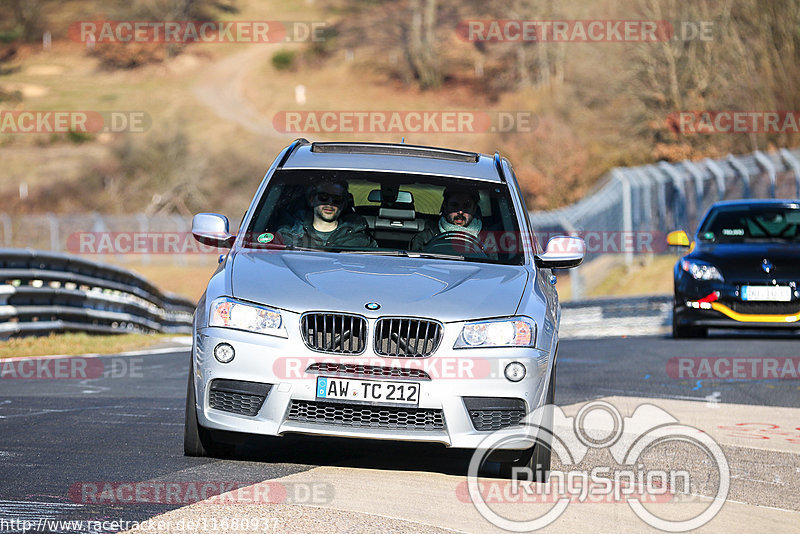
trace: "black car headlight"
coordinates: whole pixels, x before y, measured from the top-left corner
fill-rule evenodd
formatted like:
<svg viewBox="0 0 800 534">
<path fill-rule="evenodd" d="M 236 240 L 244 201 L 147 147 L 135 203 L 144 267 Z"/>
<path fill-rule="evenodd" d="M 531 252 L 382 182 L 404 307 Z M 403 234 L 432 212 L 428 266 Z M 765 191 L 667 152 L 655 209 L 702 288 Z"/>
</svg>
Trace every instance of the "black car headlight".
<svg viewBox="0 0 800 534">
<path fill-rule="evenodd" d="M 716 266 L 707 263 L 685 259 L 681 261 L 681 269 L 690 274 L 695 280 L 712 280 L 725 281 L 721 272 Z"/>
</svg>

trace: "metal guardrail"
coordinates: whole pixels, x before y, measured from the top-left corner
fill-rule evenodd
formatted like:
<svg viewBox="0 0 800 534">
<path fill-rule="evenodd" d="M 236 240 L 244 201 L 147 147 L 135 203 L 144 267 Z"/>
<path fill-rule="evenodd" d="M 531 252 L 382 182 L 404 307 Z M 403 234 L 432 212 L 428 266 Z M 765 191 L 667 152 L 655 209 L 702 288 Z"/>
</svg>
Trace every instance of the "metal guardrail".
<svg viewBox="0 0 800 534">
<path fill-rule="evenodd" d="M 94 333 L 122 333 L 141 332 L 190 333 L 195 304 L 188 299 L 161 291 L 146 279 L 125 269 L 65 254 L 27 249 L 0 249 L 0 338 L 22 335 L 70 331 L 82 331 Z"/>
<path fill-rule="evenodd" d="M 559 334 L 562 339 L 591 338 L 613 336 L 659 335 L 668 332 L 671 322 L 671 314 L 673 303 L 673 295 L 653 295 L 637 297 L 613 297 L 561 302 L 562 313 Z"/>
</svg>

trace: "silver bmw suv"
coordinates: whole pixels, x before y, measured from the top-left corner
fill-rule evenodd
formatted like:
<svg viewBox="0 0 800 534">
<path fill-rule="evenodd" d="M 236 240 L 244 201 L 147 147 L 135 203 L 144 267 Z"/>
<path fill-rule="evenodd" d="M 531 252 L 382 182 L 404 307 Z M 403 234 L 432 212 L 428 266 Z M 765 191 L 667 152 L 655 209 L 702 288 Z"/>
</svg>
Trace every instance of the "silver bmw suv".
<svg viewBox="0 0 800 534">
<path fill-rule="evenodd" d="M 475 449 L 490 432 L 513 432 L 529 413 L 554 401 L 560 311 L 553 270 L 576 267 L 584 258 L 585 246 L 579 238 L 555 237 L 543 251 L 537 242 L 514 171 L 505 158 L 433 147 L 374 143 L 312 143 L 300 138 L 284 149 L 272 163 L 235 235 L 224 216 L 205 213 L 194 216 L 192 233 L 203 244 L 230 249 L 211 278 L 194 316 L 194 336 L 187 395 L 184 449 L 187 456 L 224 455 L 249 435 L 281 436 L 290 433 L 442 443 L 449 447 Z M 491 457 L 505 468 L 533 465 L 536 472 L 550 469 L 550 450 L 536 440 L 509 440 Z"/>
</svg>

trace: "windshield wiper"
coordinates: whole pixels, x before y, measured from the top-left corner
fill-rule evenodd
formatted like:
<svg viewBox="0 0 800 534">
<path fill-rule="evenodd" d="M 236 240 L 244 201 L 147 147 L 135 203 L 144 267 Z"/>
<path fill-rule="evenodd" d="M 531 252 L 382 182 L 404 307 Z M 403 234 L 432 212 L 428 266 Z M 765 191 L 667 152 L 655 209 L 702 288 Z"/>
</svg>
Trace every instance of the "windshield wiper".
<svg viewBox="0 0 800 534">
<path fill-rule="evenodd" d="M 249 248 L 257 249 L 280 250 L 305 251 L 318 251 L 325 251 L 327 250 L 302 247 L 290 244 L 288 245 L 280 243 L 260 243 L 256 241 L 251 241 L 247 244 Z"/>
<path fill-rule="evenodd" d="M 379 255 L 418 258 L 432 258 L 436 259 L 465 260 L 464 256 L 458 255 L 417 251 L 391 250 L 350 250 L 338 249 L 337 252 L 354 254 Z"/>
</svg>

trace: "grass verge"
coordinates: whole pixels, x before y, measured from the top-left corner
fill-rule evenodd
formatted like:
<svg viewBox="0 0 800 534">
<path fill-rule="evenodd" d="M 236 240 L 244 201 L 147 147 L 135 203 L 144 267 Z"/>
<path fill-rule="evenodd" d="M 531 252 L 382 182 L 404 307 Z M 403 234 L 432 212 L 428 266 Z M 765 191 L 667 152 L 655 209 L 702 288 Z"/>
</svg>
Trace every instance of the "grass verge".
<svg viewBox="0 0 800 534">
<path fill-rule="evenodd" d="M 142 349 L 153 346 L 172 336 L 164 334 L 133 334 L 111 335 L 92 335 L 84 333 L 65 333 L 39 337 L 30 337 L 14 338 L 0 342 L 0 359 L 14 357 L 50 355 L 113 354 L 126 351 Z"/>
</svg>

